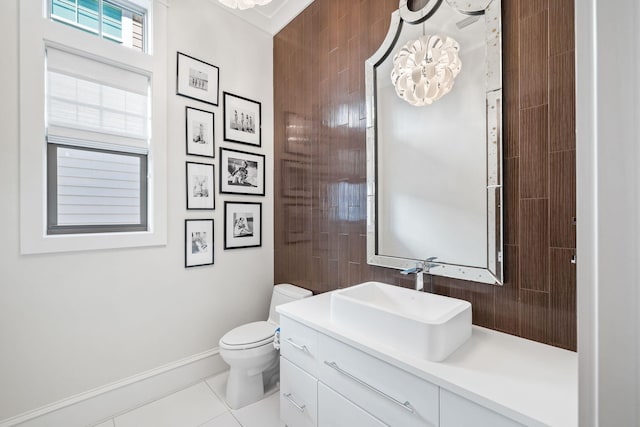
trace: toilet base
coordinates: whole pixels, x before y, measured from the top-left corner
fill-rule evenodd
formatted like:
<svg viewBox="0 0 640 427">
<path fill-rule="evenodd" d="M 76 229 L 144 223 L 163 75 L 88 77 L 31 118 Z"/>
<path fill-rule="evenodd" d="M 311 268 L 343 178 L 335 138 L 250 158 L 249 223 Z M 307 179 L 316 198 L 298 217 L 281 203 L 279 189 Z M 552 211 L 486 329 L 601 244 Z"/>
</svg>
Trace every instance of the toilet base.
<svg viewBox="0 0 640 427">
<path fill-rule="evenodd" d="M 275 364 L 264 371 L 256 374 L 251 374 L 245 369 L 230 369 L 226 390 L 226 402 L 231 409 L 238 409 L 258 401 L 277 390 L 279 385 L 279 364 L 276 357 Z"/>
</svg>

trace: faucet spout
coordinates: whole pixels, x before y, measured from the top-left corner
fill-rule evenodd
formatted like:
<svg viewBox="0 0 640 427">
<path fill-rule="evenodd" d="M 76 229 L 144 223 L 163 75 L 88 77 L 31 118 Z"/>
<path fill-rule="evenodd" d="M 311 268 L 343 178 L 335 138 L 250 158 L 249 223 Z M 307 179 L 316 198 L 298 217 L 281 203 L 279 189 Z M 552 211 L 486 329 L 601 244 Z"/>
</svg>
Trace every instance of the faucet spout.
<svg viewBox="0 0 640 427">
<path fill-rule="evenodd" d="M 424 279 L 423 275 L 424 271 L 424 263 L 418 262 L 415 267 L 409 268 L 401 271 L 401 274 L 404 275 L 415 274 L 416 276 L 415 286 L 415 290 L 420 291 L 424 291 Z"/>
</svg>

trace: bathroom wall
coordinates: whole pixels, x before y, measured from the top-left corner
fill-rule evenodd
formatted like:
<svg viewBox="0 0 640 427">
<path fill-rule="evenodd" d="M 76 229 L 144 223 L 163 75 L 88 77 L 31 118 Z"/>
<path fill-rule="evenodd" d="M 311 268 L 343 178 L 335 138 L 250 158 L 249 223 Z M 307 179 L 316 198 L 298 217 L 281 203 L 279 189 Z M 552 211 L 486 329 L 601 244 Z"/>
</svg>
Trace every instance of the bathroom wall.
<svg viewBox="0 0 640 427">
<path fill-rule="evenodd" d="M 317 0 L 274 38 L 275 142 L 275 282 L 292 282 L 319 293 L 368 280 L 379 280 L 411 288 L 413 280 L 402 277 L 397 270 L 368 266 L 366 260 L 366 181 L 364 61 L 376 51 L 387 32 L 391 14 L 398 6 L 398 0 L 363 0 L 359 1 Z M 469 300 L 473 305 L 473 323 L 575 351 L 576 347 L 576 290 L 575 265 L 570 262 L 575 252 L 575 130 L 573 0 L 503 0 L 504 110 L 505 248 L 505 284 L 502 288 L 434 276 L 435 292 Z"/>
<path fill-rule="evenodd" d="M 2 65 L 0 73 L 3 84 L 0 104 L 0 324 L 0 421 L 63 399 L 205 352 L 215 353 L 219 339 L 227 330 L 244 322 L 266 318 L 273 281 L 273 190 L 272 37 L 207 0 L 171 0 L 168 12 L 168 121 L 167 125 L 168 147 L 168 244 L 160 247 L 20 256 L 19 161 L 18 107 L 18 3 L 25 0 L 4 1 L 0 22 Z M 214 111 L 216 121 L 216 146 L 235 146 L 222 142 L 222 105 L 215 107 L 175 95 L 176 49 L 219 66 L 221 92 L 227 90 L 262 102 L 263 135 L 261 152 L 267 157 L 266 197 L 250 198 L 263 203 L 263 247 L 231 251 L 223 251 L 223 200 L 245 200 L 249 198 L 216 195 L 216 210 L 212 212 L 185 211 L 185 105 Z M 184 269 L 184 222 L 185 218 L 215 218 L 215 265 Z M 130 393 L 129 402 L 138 396 Z"/>
</svg>

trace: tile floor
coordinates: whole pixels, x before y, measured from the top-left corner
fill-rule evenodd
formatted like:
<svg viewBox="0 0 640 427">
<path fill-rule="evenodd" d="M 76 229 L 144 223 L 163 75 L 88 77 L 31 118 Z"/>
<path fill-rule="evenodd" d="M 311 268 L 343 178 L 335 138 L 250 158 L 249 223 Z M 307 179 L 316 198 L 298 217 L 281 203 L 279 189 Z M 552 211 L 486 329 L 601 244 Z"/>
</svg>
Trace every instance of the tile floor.
<svg viewBox="0 0 640 427">
<path fill-rule="evenodd" d="M 237 410 L 231 410 L 226 404 L 223 399 L 228 371 L 195 385 L 116 417 L 95 427 L 279 427 L 279 393 L 275 392 L 260 401 Z"/>
</svg>

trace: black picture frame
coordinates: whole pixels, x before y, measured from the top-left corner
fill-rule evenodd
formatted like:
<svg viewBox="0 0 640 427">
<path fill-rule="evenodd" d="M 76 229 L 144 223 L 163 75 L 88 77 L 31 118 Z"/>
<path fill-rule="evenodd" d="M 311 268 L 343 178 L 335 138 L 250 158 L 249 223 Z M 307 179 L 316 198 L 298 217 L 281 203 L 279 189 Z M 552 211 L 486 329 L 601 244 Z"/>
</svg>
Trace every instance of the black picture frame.
<svg viewBox="0 0 640 427">
<path fill-rule="evenodd" d="M 178 51 L 177 56 L 176 85 L 176 94 L 182 96 L 216 106 L 219 104 L 219 67 Z"/>
<path fill-rule="evenodd" d="M 215 168 L 213 164 L 200 163 L 196 162 L 186 162 L 185 172 L 186 194 L 186 206 L 187 210 L 215 210 Z"/>
<path fill-rule="evenodd" d="M 215 158 L 215 115 L 213 112 L 192 107 L 186 105 L 185 110 L 185 132 L 186 154 L 189 155 L 210 158 Z"/>
<path fill-rule="evenodd" d="M 214 264 L 214 219 L 185 219 L 185 268 L 189 268 Z"/>
<path fill-rule="evenodd" d="M 223 110 L 224 116 L 223 137 L 225 141 L 261 147 L 262 138 L 261 125 L 261 103 L 257 101 L 227 92 L 223 92 Z M 244 120 L 245 115 L 250 119 Z"/>
<path fill-rule="evenodd" d="M 258 202 L 245 202 L 225 201 L 224 208 L 224 249 L 228 250 L 257 247 L 262 247 L 262 203 Z"/>
<path fill-rule="evenodd" d="M 265 155 L 220 147 L 220 159 L 219 160 L 220 180 L 219 190 L 221 194 L 235 194 L 261 196 L 265 196 Z"/>
</svg>

